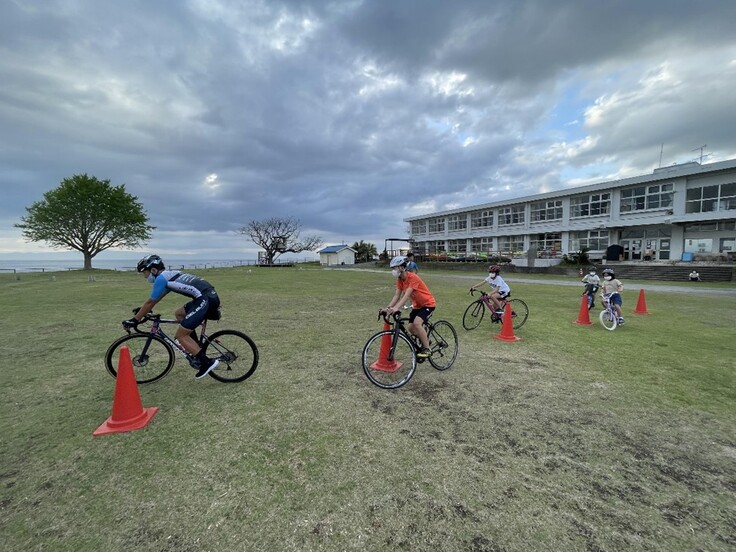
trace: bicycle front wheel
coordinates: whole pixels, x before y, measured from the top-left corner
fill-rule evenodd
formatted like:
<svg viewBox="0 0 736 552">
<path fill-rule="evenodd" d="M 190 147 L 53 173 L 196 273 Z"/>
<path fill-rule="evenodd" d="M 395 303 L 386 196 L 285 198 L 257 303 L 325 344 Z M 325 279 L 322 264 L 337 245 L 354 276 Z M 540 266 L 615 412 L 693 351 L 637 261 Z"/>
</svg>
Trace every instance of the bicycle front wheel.
<svg viewBox="0 0 736 552">
<path fill-rule="evenodd" d="M 138 334 L 132 334 L 121 337 L 111 344 L 105 355 L 105 363 L 107 370 L 113 377 L 117 378 L 117 371 L 120 354 L 120 349 L 124 346 L 128 348 L 137 384 L 152 383 L 164 377 L 172 368 L 175 361 L 174 352 L 170 345 L 157 336 Z"/>
<path fill-rule="evenodd" d="M 414 373 L 417 362 L 415 348 L 405 335 L 399 334 L 395 346 L 391 347 L 396 332 L 392 330 L 384 330 L 371 337 L 363 349 L 362 358 L 363 369 L 367 377 L 373 384 L 385 389 L 396 389 L 407 383 Z"/>
<path fill-rule="evenodd" d="M 206 354 L 210 358 L 219 360 L 219 365 L 208 374 L 219 382 L 230 383 L 240 382 L 250 377 L 256 370 L 259 359 L 258 349 L 250 337 L 241 332 L 233 330 L 223 330 L 206 337 L 206 342 L 203 346 Z"/>
<path fill-rule="evenodd" d="M 480 324 L 484 316 L 486 310 L 483 301 L 479 299 L 468 306 L 463 316 L 463 327 L 469 331 L 477 328 Z"/>
<path fill-rule="evenodd" d="M 612 331 L 617 328 L 618 322 L 615 311 L 609 308 L 606 308 L 600 312 L 599 316 L 600 322 L 605 329 Z"/>
<path fill-rule="evenodd" d="M 457 356 L 458 350 L 458 341 L 457 334 L 453 326 L 447 321 L 442 320 L 433 324 L 428 336 L 430 344 L 431 354 L 429 361 L 433 367 L 439 370 L 445 370 L 450 368 L 453 364 Z"/>
<path fill-rule="evenodd" d="M 523 300 L 517 299 L 512 299 L 508 301 L 512 308 L 512 312 L 513 328 L 518 329 L 522 327 L 526 321 L 529 314 L 529 310 L 527 304 Z"/>
</svg>

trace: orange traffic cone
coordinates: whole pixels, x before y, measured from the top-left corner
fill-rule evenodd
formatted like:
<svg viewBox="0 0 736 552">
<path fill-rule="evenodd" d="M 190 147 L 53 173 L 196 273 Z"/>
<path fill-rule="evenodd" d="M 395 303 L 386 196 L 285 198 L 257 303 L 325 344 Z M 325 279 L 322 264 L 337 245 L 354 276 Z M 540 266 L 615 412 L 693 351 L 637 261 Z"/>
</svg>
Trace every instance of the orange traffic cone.
<svg viewBox="0 0 736 552">
<path fill-rule="evenodd" d="M 517 341 L 522 339 L 514 335 L 512 311 L 511 303 L 506 303 L 504 314 L 503 316 L 502 329 L 500 333 L 494 336 L 494 338 L 503 340 L 509 342 Z"/>
<path fill-rule="evenodd" d="M 401 368 L 403 364 L 396 360 L 389 360 L 388 357 L 390 352 L 392 339 L 391 335 L 385 334 L 381 339 L 381 345 L 378 359 L 370 365 L 370 368 L 386 372 L 395 372 Z M 384 326 L 384 331 L 390 330 L 392 325 L 385 323 Z"/>
<path fill-rule="evenodd" d="M 577 320 L 573 323 L 581 325 L 592 325 L 590 318 L 588 306 L 588 298 L 586 293 L 582 298 L 579 314 Z"/>
<path fill-rule="evenodd" d="M 155 407 L 143 408 L 137 386 L 128 347 L 124 346 L 120 350 L 117 378 L 115 387 L 112 414 L 106 421 L 93 432 L 93 436 L 130 431 L 145 427 L 159 409 Z"/>
<path fill-rule="evenodd" d="M 636 309 L 633 313 L 638 314 L 648 315 L 650 314 L 647 310 L 644 289 L 640 289 Z"/>
</svg>

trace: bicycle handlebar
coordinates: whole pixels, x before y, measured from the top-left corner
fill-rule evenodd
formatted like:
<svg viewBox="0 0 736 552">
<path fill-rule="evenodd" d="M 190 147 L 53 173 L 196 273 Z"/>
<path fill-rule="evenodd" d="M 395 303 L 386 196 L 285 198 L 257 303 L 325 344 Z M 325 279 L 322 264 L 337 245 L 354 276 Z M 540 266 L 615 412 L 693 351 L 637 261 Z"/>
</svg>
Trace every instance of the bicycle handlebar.
<svg viewBox="0 0 736 552">
<path fill-rule="evenodd" d="M 388 316 L 388 312 L 384 309 L 380 309 L 378 313 L 377 320 L 381 320 L 380 319 L 382 316 L 384 320 L 387 324 L 391 324 L 393 323 L 389 321 Z M 401 311 L 396 311 L 391 315 L 394 319 L 394 321 L 398 321 L 401 315 Z"/>
<path fill-rule="evenodd" d="M 477 292 L 478 292 L 483 296 L 487 295 L 488 294 L 484 291 L 471 288 L 469 291 L 469 294 L 474 295 L 476 291 Z"/>
<path fill-rule="evenodd" d="M 138 326 L 149 321 L 162 318 L 160 314 L 156 314 L 152 312 L 148 312 L 142 319 L 135 322 L 132 328 L 127 327 L 123 326 L 125 330 L 128 334 L 131 334 L 131 329 L 132 329 L 139 333 Z M 137 307 L 131 310 L 134 315 L 138 313 L 141 307 Z"/>
</svg>

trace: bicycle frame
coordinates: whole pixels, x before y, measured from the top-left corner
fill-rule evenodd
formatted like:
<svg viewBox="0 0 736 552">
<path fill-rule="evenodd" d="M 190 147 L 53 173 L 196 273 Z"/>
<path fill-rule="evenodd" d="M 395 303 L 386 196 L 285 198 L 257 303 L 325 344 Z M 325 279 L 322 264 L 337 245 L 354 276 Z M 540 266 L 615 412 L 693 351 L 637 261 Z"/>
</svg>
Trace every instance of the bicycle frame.
<svg viewBox="0 0 736 552">
<path fill-rule="evenodd" d="M 489 293 L 483 292 L 485 291 L 480 291 L 481 295 L 481 299 L 491 314 L 492 320 L 500 319 L 500 316 L 496 314 L 496 307 L 491 298 Z M 509 297 L 508 295 L 505 297 L 500 299 L 501 303 L 501 310 L 504 310 L 507 303 L 507 298 Z"/>
<path fill-rule="evenodd" d="M 140 332 L 149 334 L 149 338 L 141 352 L 142 355 L 146 355 L 154 336 L 158 336 L 173 349 L 189 360 L 194 358 L 178 341 L 169 337 L 161 328 L 161 324 L 180 324 L 178 320 L 161 319 L 161 315 L 152 315 L 152 328 L 147 332 Z M 201 330 L 198 346 L 202 344 L 206 338 L 206 330 L 207 320 L 204 320 L 200 326 Z"/>
</svg>

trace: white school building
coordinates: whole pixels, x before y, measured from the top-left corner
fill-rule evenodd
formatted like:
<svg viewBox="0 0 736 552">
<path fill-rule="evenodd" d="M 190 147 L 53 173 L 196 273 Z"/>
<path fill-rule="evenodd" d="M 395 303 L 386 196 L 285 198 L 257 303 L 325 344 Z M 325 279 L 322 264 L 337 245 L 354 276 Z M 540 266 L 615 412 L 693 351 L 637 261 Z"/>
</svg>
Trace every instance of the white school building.
<svg viewBox="0 0 736 552">
<path fill-rule="evenodd" d="M 591 258 L 628 261 L 733 260 L 736 253 L 736 159 L 708 164 L 688 163 L 655 169 L 651 174 L 507 200 L 406 218 L 415 253 L 437 259 L 467 259 L 497 255 L 513 258 L 515 265 L 532 255 L 537 265 L 554 264 L 565 254 L 589 248 Z"/>
</svg>

